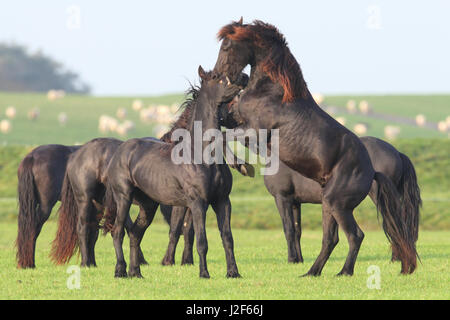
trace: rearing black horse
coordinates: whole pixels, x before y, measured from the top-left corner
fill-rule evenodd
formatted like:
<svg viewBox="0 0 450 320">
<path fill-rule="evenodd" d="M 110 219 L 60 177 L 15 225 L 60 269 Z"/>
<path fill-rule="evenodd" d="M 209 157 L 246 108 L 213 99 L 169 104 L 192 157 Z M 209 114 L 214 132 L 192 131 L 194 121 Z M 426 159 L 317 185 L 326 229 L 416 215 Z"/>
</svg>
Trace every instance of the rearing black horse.
<svg viewBox="0 0 450 320">
<path fill-rule="evenodd" d="M 415 271 L 417 260 L 413 231 L 408 229 L 401 217 L 401 211 L 398 192 L 392 182 L 382 174 L 373 169 L 367 150 L 356 135 L 340 124 L 318 106 L 310 94 L 298 63 L 290 51 L 283 35 L 272 25 L 257 20 L 250 24 L 243 24 L 242 20 L 225 26 L 218 32 L 218 37 L 222 42 L 214 70 L 217 76 L 227 75 L 233 84 L 241 72 L 248 64 L 252 67 L 248 86 L 236 101 L 242 129 L 279 129 L 279 159 L 292 169 L 319 183 L 322 188 L 323 239 L 321 252 L 307 274 L 315 276 L 320 275 L 325 264 L 338 241 L 338 225 L 342 228 L 347 237 L 349 245 L 348 255 L 340 275 L 352 275 L 358 252 L 364 236 L 353 216 L 353 210 L 366 197 L 374 180 L 378 183 L 377 206 L 383 218 L 383 228 L 392 246 L 394 255 L 398 256 L 402 264 L 401 272 L 407 274 Z"/>
</svg>

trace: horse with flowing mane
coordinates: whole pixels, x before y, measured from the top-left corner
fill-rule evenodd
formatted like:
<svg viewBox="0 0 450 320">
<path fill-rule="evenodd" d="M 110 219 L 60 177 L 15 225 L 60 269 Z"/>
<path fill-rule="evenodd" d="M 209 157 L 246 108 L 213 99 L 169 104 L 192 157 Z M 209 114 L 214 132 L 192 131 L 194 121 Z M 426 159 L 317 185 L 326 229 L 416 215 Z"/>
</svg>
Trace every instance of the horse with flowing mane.
<svg viewBox="0 0 450 320">
<path fill-rule="evenodd" d="M 377 198 L 377 207 L 383 219 L 383 229 L 392 246 L 393 254 L 399 257 L 402 265 L 401 274 L 413 273 L 416 268 L 417 256 L 413 231 L 408 227 L 402 217 L 398 191 L 391 181 L 384 174 L 375 171 L 371 163 L 367 150 L 356 135 L 340 124 L 317 105 L 308 89 L 299 65 L 291 52 L 283 35 L 272 25 L 259 21 L 244 25 L 242 19 L 220 28 L 218 39 L 222 41 L 214 71 L 217 77 L 227 75 L 233 84 L 247 64 L 251 66 L 250 80 L 244 91 L 235 100 L 235 107 L 239 116 L 242 129 L 254 129 L 279 130 L 279 159 L 290 168 L 320 184 L 322 192 L 323 243 L 320 253 L 307 275 L 316 276 L 320 275 L 325 264 L 338 241 L 338 225 L 345 232 L 349 245 L 348 256 L 339 275 L 352 275 L 357 257 L 364 235 L 354 218 L 353 211 L 367 195 L 374 180 L 378 183 Z"/>
<path fill-rule="evenodd" d="M 218 106 L 232 99 L 241 89 L 222 78 L 216 79 L 199 67 L 199 75 L 202 80 L 198 96 L 188 117 L 186 129 L 190 137 L 183 137 L 183 143 L 189 147 L 194 158 L 190 157 L 188 163 L 176 164 L 172 158 L 175 143 L 165 143 L 139 139 L 131 139 L 121 145 L 114 154 L 105 173 L 106 181 L 106 205 L 109 213 L 104 217 L 110 226 L 114 220 L 113 228 L 109 228 L 112 232 L 117 261 L 115 271 L 115 277 L 127 277 L 125 260 L 122 247 L 124 222 L 129 211 L 133 195 L 138 192 L 146 196 L 146 216 L 139 224 L 135 224 L 129 234 L 130 240 L 130 263 L 128 277 L 142 277 L 137 257 L 137 250 L 145 231 L 151 223 L 155 212 L 159 204 L 163 204 L 189 208 L 192 214 L 199 258 L 200 277 L 209 278 L 209 273 L 207 269 L 206 256 L 208 248 L 205 228 L 206 210 L 211 204 L 216 214 L 227 263 L 227 277 L 240 277 L 234 255 L 234 246 L 230 223 L 231 213 L 231 203 L 229 197 L 232 185 L 232 177 L 228 166 L 214 161 L 210 163 L 203 160 L 199 163 L 195 160 L 196 145 L 200 144 L 201 156 L 209 144 L 200 137 L 199 141 L 193 131 L 199 123 L 201 132 L 206 132 L 211 129 L 219 129 Z M 172 152 L 165 152 L 169 147 Z"/>
</svg>

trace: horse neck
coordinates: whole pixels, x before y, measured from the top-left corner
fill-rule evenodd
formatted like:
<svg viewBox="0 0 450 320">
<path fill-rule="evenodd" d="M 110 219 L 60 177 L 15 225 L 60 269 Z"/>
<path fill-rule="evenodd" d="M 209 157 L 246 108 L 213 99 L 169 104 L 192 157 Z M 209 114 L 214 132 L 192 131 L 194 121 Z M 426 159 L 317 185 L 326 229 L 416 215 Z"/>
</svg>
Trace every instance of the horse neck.
<svg viewBox="0 0 450 320">
<path fill-rule="evenodd" d="M 296 65 L 288 68 L 287 72 L 295 72 L 292 74 L 287 75 L 290 80 L 295 99 L 304 100 L 304 101 L 313 100 L 311 94 L 308 89 L 300 67 L 295 58 L 287 47 L 285 47 L 283 53 L 285 61 L 279 63 L 289 64 L 294 63 Z M 271 52 L 266 48 L 262 48 L 254 47 L 254 59 L 251 63 L 251 74 L 249 84 L 252 84 L 252 78 L 253 80 L 253 85 L 265 78 L 269 78 L 273 84 L 274 88 L 279 88 L 284 95 L 284 89 L 281 83 L 282 79 L 272 79 L 264 69 L 267 59 L 271 59 Z"/>
<path fill-rule="evenodd" d="M 199 139 L 201 139 L 202 150 L 211 142 L 203 141 L 202 137 L 205 132 L 210 129 L 219 129 L 218 111 L 218 107 L 215 99 L 206 92 L 201 90 L 198 97 L 194 108 L 191 115 L 187 129 L 189 130 L 191 138 L 191 145 L 193 149 L 196 144 L 200 144 Z"/>
</svg>

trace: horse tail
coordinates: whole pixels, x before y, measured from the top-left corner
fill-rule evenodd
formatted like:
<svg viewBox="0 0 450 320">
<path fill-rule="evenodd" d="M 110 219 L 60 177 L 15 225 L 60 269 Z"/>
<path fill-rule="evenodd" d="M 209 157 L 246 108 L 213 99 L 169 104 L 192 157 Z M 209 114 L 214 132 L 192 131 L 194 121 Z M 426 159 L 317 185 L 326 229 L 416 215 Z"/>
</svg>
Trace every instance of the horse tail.
<svg viewBox="0 0 450 320">
<path fill-rule="evenodd" d="M 409 230 L 407 225 L 402 216 L 402 211 L 400 201 L 400 196 L 393 182 L 380 172 L 376 172 L 374 178 L 378 182 L 377 203 L 377 209 L 383 218 L 382 227 L 392 247 L 393 254 L 400 259 L 402 265 L 401 274 L 413 273 L 417 265 L 417 254 L 413 234 L 413 230 Z"/>
<path fill-rule="evenodd" d="M 413 235 L 414 242 L 418 240 L 419 225 L 420 215 L 420 207 L 422 206 L 422 202 L 420 192 L 420 188 L 418 184 L 415 169 L 410 159 L 404 154 L 400 153 L 401 158 L 403 166 L 403 172 L 402 177 L 399 183 L 399 191 L 402 198 L 402 202 L 403 216 L 407 224 L 408 229 L 413 231 Z"/>
<path fill-rule="evenodd" d="M 34 258 L 35 242 L 38 231 L 40 216 L 38 207 L 39 201 L 38 193 L 36 187 L 33 172 L 33 165 L 34 161 L 33 157 L 30 153 L 21 162 L 18 169 L 18 202 L 19 206 L 18 223 L 18 233 L 16 241 L 17 252 L 16 257 L 18 268 L 34 268 L 35 266 Z"/>
<path fill-rule="evenodd" d="M 106 181 L 105 185 L 106 189 L 103 203 L 105 208 L 105 213 L 103 217 L 104 221 L 102 226 L 104 234 L 108 233 L 109 232 L 113 233 L 114 231 L 115 220 L 117 215 L 117 208 L 114 196 L 114 193 L 111 184 L 110 184 Z"/>
<path fill-rule="evenodd" d="M 58 227 L 56 237 L 52 243 L 52 247 L 50 256 L 53 262 L 58 265 L 67 263 L 76 252 L 78 249 L 78 237 L 77 233 L 78 213 L 78 209 L 70 179 L 66 171 L 61 192 L 61 205 L 58 211 L 59 215 L 58 222 Z"/>
</svg>

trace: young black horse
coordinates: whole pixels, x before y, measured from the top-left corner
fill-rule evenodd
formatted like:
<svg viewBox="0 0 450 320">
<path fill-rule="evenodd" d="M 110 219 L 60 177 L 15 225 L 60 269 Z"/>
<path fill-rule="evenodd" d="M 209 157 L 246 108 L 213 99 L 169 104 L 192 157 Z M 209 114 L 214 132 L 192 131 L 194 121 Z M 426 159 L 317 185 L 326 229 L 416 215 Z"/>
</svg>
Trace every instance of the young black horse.
<svg viewBox="0 0 450 320">
<path fill-rule="evenodd" d="M 318 204 L 322 203 L 322 187 L 315 181 L 307 178 L 280 162 L 279 171 L 274 175 L 264 175 L 265 188 L 273 195 L 281 217 L 288 248 L 288 262 L 303 262 L 300 243 L 301 233 L 301 203 L 313 203 Z M 373 166 L 376 171 L 382 173 L 393 182 L 401 196 L 402 210 L 402 218 L 406 223 L 408 229 L 413 230 L 414 240 L 417 241 L 418 237 L 419 212 L 421 204 L 420 192 L 414 167 L 410 159 L 387 142 L 373 137 L 362 137 L 361 140 L 368 152 Z M 369 195 L 374 203 L 377 204 L 377 196 L 378 186 L 374 180 Z M 399 260 L 393 254 L 392 260 Z"/>
<path fill-rule="evenodd" d="M 112 156 L 122 141 L 112 138 L 97 138 L 86 143 L 70 156 L 65 174 L 61 192 L 61 205 L 59 209 L 58 228 L 55 239 L 52 244 L 51 258 L 57 264 L 63 264 L 68 262 L 79 246 L 81 257 L 81 266 L 96 266 L 94 248 L 99 234 L 98 225 L 104 211 L 103 200 L 105 189 L 101 177 Z M 126 229 L 129 230 L 132 224 L 131 218 L 127 216 Z M 141 263 L 146 263 L 141 252 Z"/>
<path fill-rule="evenodd" d="M 200 277 L 209 278 L 209 273 L 207 269 L 206 256 L 208 248 L 205 228 L 206 210 L 211 204 L 216 214 L 227 261 L 227 277 L 240 277 L 234 255 L 234 246 L 230 223 L 231 213 L 231 204 L 229 198 L 232 185 L 232 177 L 228 166 L 214 162 L 210 164 L 190 158 L 188 163 L 176 164 L 173 160 L 174 145 L 170 144 L 139 139 L 131 139 L 121 145 L 112 158 L 106 173 L 107 183 L 106 205 L 109 209 L 105 219 L 114 222 L 113 236 L 117 260 L 115 277 L 126 277 L 126 265 L 122 249 L 123 233 L 123 224 L 130 207 L 133 195 L 138 191 L 149 197 L 145 204 L 148 208 L 146 219 L 134 226 L 130 233 L 130 259 L 129 276 L 142 277 L 136 253 L 145 230 L 150 224 L 159 203 L 179 207 L 188 207 L 192 213 L 194 228 L 197 240 L 197 248 L 200 259 Z M 190 137 L 184 137 L 189 148 L 181 152 L 191 151 L 194 158 L 205 151 L 210 143 L 195 138 L 194 127 L 200 122 L 202 135 L 209 129 L 219 129 L 218 110 L 219 105 L 232 99 L 240 89 L 236 86 L 230 85 L 226 78 L 214 79 L 200 67 L 201 87 L 190 116 L 187 127 Z M 200 144 L 200 150 L 195 148 Z"/>
<path fill-rule="evenodd" d="M 32 150 L 21 162 L 18 168 L 18 203 L 19 207 L 18 222 L 18 233 L 16 241 L 17 252 L 16 257 L 18 268 L 35 268 L 35 255 L 36 241 L 39 235 L 43 225 L 48 219 L 56 202 L 61 199 L 60 194 L 67 163 L 69 156 L 79 148 L 79 146 L 53 145 L 42 145 Z"/>
<path fill-rule="evenodd" d="M 192 222 L 192 214 L 188 208 L 159 205 L 165 220 L 170 226 L 168 247 L 165 255 L 162 261 L 162 265 L 171 265 L 175 264 L 175 252 L 181 233 L 184 237 L 184 249 L 181 261 L 181 265 L 189 264 L 193 264 L 193 254 L 194 230 Z M 218 118 L 220 126 L 231 129 L 239 126 L 234 118 L 231 107 L 227 104 L 222 104 L 219 110 Z M 234 168 L 244 176 L 254 177 L 254 167 L 234 157 L 230 162 L 227 158 L 230 168 Z M 188 101 L 191 105 L 196 101 L 199 93 L 199 88 L 192 86 L 188 93 L 193 98 Z M 238 83 L 243 88 L 248 84 L 248 76 L 242 73 Z M 173 131 L 173 129 L 163 136 L 162 140 L 168 142 Z M 224 147 L 223 154 L 227 155 L 226 146 L 226 137 L 224 137 Z"/>
<path fill-rule="evenodd" d="M 325 264 L 338 241 L 338 225 L 345 231 L 349 245 L 348 256 L 339 275 L 352 275 L 359 249 L 365 235 L 354 220 L 353 210 L 366 197 L 374 180 L 378 183 L 378 193 L 377 206 L 383 218 L 383 228 L 392 246 L 394 255 L 399 257 L 402 264 L 401 273 L 413 273 L 417 263 L 417 254 L 414 242 L 414 230 L 410 230 L 402 218 L 398 192 L 392 182 L 383 174 L 373 169 L 367 150 L 356 135 L 339 123 L 320 108 L 313 99 L 305 82 L 299 65 L 287 46 L 284 36 L 272 25 L 258 21 L 248 24 L 243 24 L 242 20 L 225 26 L 218 32 L 218 37 L 222 42 L 214 70 L 217 76 L 227 75 L 233 83 L 247 64 L 251 66 L 250 80 L 246 89 L 239 97 L 236 107 L 238 111 L 242 128 L 278 130 L 279 138 L 279 159 L 292 169 L 320 184 L 322 188 L 322 205 L 323 239 L 321 252 L 306 275 L 319 276 Z"/>
<path fill-rule="evenodd" d="M 96 138 L 83 145 L 76 153 L 72 154 L 68 163 L 62 188 L 62 204 L 59 210 L 58 229 L 57 234 L 52 246 L 51 258 L 57 264 L 67 263 L 79 247 L 81 254 L 81 266 L 96 266 L 95 255 L 95 246 L 98 236 L 98 228 L 104 209 L 103 203 L 105 190 L 105 184 L 104 180 L 106 168 L 114 154 L 123 141 L 112 138 Z M 163 141 L 170 142 L 171 134 L 175 129 L 186 127 L 190 110 L 197 94 L 197 90 L 193 87 L 187 94 L 193 96 L 192 100 L 188 99 L 185 104 L 185 110 L 180 116 L 169 132 L 162 136 L 160 140 L 153 138 L 142 138 L 157 142 Z M 169 225 L 173 226 L 178 223 L 176 211 L 185 211 L 185 208 L 173 208 L 169 206 L 162 206 L 161 210 Z M 244 175 L 253 175 L 253 167 L 247 163 L 243 164 L 235 157 L 229 161 L 229 166 L 237 170 Z M 134 203 L 140 206 L 140 210 L 136 223 L 145 217 L 145 196 L 137 191 L 134 197 Z M 190 256 L 185 255 L 184 263 L 192 263 L 191 241 L 186 243 L 185 247 Z M 132 228 L 133 224 L 129 215 L 127 215 L 125 225 L 127 232 Z M 139 250 L 139 258 L 140 264 L 147 264 L 140 249 Z M 243 76 L 240 81 L 244 87 L 246 80 Z"/>
</svg>

